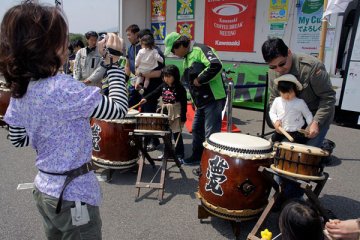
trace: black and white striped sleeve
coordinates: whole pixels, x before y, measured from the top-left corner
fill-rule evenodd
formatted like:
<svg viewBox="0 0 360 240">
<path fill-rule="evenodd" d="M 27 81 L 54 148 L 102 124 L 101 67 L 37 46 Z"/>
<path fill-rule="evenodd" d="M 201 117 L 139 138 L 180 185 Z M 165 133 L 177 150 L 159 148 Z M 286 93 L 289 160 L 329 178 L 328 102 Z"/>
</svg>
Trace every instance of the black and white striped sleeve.
<svg viewBox="0 0 360 240">
<path fill-rule="evenodd" d="M 101 119 L 117 119 L 125 117 L 127 113 L 128 109 L 128 98 L 125 79 L 125 73 L 123 68 L 113 67 L 109 69 L 108 68 L 107 72 L 109 87 L 109 96 L 102 96 L 102 99 L 91 115 L 91 117 Z"/>
<path fill-rule="evenodd" d="M 9 138 L 12 144 L 16 147 L 24 147 L 29 145 L 29 137 L 26 132 L 25 128 L 21 127 L 17 127 L 9 125 Z"/>
</svg>

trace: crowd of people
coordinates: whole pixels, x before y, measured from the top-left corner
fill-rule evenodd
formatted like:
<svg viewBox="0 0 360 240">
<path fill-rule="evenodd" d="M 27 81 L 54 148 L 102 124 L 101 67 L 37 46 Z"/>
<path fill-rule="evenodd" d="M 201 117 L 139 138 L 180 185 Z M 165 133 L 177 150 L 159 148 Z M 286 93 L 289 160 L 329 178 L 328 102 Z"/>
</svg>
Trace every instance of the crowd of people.
<svg viewBox="0 0 360 240">
<path fill-rule="evenodd" d="M 158 100 L 162 96 L 161 112 L 167 112 L 176 144 L 175 153 L 184 165 L 198 165 L 203 151 L 203 142 L 212 134 L 221 131 L 222 111 L 225 105 L 226 93 L 224 82 L 221 75 L 222 63 L 214 48 L 191 40 L 186 36 L 173 31 L 165 36 L 165 52 L 155 45 L 153 33 L 148 29 L 141 30 L 137 25 L 131 25 L 125 30 L 130 45 L 124 53 L 124 41 L 114 33 L 99 34 L 92 30 L 85 34 L 87 47 L 80 41 L 68 44 L 68 27 L 64 14 L 58 8 L 27 2 L 13 7 L 6 12 L 1 24 L 0 47 L 0 70 L 11 88 L 12 98 L 4 119 L 9 126 L 10 141 L 17 147 L 32 146 L 37 152 L 36 166 L 39 171 L 35 179 L 34 199 L 42 217 L 47 239 L 101 239 L 101 220 L 99 210 L 101 199 L 100 186 L 94 174 L 91 161 L 92 139 L 89 123 L 89 117 L 104 119 L 117 119 L 125 117 L 129 107 L 141 103 L 141 113 L 156 113 Z M 335 114 L 335 93 L 324 65 L 314 57 L 304 54 L 292 52 L 280 38 L 272 38 L 265 41 L 262 47 L 262 54 L 269 67 L 270 99 L 270 116 L 276 131 L 272 141 L 286 141 L 280 127 L 291 133 L 297 142 L 320 148 Z M 332 220 L 326 223 L 324 232 L 322 219 L 313 207 L 298 201 L 286 205 L 281 212 L 279 224 L 283 239 L 324 239 L 324 234 L 333 239 L 359 239 L 359 220 Z M 195 110 L 192 128 L 192 154 L 186 158 L 181 133 L 186 121 L 187 97 L 183 84 L 187 85 Z M 182 75 L 176 65 L 165 65 L 165 58 L 169 53 L 183 59 L 184 71 Z M 146 138 L 145 143 L 149 152 L 160 144 L 158 138 Z M 301 128 L 306 130 L 304 136 L 298 136 L 297 131 Z M 126 58 L 125 62 L 120 61 L 123 54 Z M 61 69 L 66 74 L 57 74 Z"/>
</svg>

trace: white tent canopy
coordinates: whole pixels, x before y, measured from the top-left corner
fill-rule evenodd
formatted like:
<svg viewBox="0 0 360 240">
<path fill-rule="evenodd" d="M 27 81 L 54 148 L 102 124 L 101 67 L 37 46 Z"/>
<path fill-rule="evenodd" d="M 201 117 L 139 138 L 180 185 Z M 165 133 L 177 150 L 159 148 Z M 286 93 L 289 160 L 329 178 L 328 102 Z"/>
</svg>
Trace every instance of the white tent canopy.
<svg viewBox="0 0 360 240">
<path fill-rule="evenodd" d="M 323 18 L 324 18 L 329 15 L 337 13 L 341 13 L 345 12 L 348 5 L 353 0 L 329 0 L 327 6 L 327 7 L 323 14 Z"/>
</svg>

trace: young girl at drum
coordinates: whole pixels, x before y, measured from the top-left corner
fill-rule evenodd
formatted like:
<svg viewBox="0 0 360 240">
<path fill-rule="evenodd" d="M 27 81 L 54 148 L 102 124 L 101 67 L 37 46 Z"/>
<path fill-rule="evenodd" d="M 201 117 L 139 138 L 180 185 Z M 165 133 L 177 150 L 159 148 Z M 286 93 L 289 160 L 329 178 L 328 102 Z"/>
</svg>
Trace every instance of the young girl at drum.
<svg viewBox="0 0 360 240">
<path fill-rule="evenodd" d="M 278 131 L 279 127 L 281 127 L 291 135 L 294 139 L 294 142 L 301 143 L 306 143 L 309 139 L 303 134 L 297 131 L 308 125 L 310 125 L 313 120 L 312 114 L 303 99 L 297 98 L 298 92 L 302 90 L 302 86 L 295 76 L 289 74 L 285 74 L 274 80 L 276 85 L 277 83 L 277 88 L 280 93 L 280 97 L 275 98 L 273 103 L 270 109 L 269 114 L 271 120 L 276 130 L 271 139 L 273 143 L 274 142 L 278 141 L 280 142 L 284 140 L 285 136 Z M 306 121 L 305 125 L 304 117 Z"/>
<path fill-rule="evenodd" d="M 180 76 L 179 69 L 174 65 L 168 65 L 164 67 L 162 73 L 162 77 L 164 82 L 157 88 L 153 91 L 144 97 L 140 102 L 142 104 L 149 100 L 158 99 L 161 95 L 163 104 L 162 107 L 164 113 L 168 115 L 171 129 L 174 134 L 173 134 L 175 142 L 177 142 L 175 149 L 175 153 L 181 162 L 184 157 L 184 150 L 183 139 L 181 135 L 181 131 L 186 121 L 187 103 L 186 89 L 182 85 L 180 81 Z"/>
<path fill-rule="evenodd" d="M 10 140 L 17 148 L 30 145 L 36 150 L 37 155 L 35 164 L 39 171 L 34 181 L 35 187 L 33 194 L 38 209 L 42 217 L 46 235 L 48 239 L 101 239 L 101 220 L 99 210 L 101 199 L 100 187 L 91 165 L 92 139 L 92 133 L 89 122 L 90 117 L 105 119 L 123 118 L 127 112 L 127 98 L 124 72 L 116 66 L 107 66 L 107 73 L 109 77 L 109 97 L 101 96 L 99 88 L 85 85 L 68 75 L 58 74 L 58 69 L 65 63 L 68 41 L 68 28 L 64 14 L 61 10 L 56 7 L 44 6 L 27 1 L 8 10 L 5 14 L 1 24 L 0 45 L 0 71 L 10 85 L 12 96 L 11 101 L 5 116 L 5 120 L 9 125 Z M 109 64 L 111 57 L 115 63 L 119 57 L 109 54 L 109 50 L 120 50 L 119 40 L 110 35 L 108 41 L 100 44 L 102 49 L 106 49 L 105 63 Z"/>
</svg>

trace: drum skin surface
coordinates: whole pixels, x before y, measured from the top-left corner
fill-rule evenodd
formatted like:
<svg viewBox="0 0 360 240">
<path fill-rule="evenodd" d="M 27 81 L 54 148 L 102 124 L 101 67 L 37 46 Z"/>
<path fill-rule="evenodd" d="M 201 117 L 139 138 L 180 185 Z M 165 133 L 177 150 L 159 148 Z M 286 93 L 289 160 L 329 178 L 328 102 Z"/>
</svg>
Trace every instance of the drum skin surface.
<svg viewBox="0 0 360 240">
<path fill-rule="evenodd" d="M 131 147 L 129 133 L 134 131 L 136 125 L 135 120 L 132 121 L 124 119 L 124 121 L 108 121 L 96 119 L 91 119 L 91 126 L 93 138 L 93 149 L 92 153 L 95 163 L 99 161 L 95 159 L 107 160 L 105 161 L 116 162 L 116 165 L 120 165 L 125 162 L 138 158 L 138 149 L 132 146 Z M 111 166 L 111 162 L 109 165 Z"/>
<path fill-rule="evenodd" d="M 266 206 L 271 187 L 270 182 L 257 170 L 261 166 L 269 167 L 272 162 L 272 148 L 270 143 L 266 140 L 259 138 L 236 133 L 216 133 L 226 135 L 217 135 L 225 138 L 224 144 L 217 141 L 211 141 L 213 134 L 205 145 L 201 161 L 201 172 L 199 180 L 199 193 L 201 197 L 201 201 L 207 205 L 206 209 L 212 213 L 226 219 L 251 219 L 261 212 Z M 251 146 L 251 140 L 249 146 L 249 137 L 256 142 L 259 141 L 261 146 Z M 240 150 L 236 153 L 236 147 L 238 143 Z M 246 146 L 241 146 L 242 140 Z M 227 134 L 235 134 L 233 137 Z M 213 145 L 217 145 L 216 150 Z M 244 149 L 244 154 L 240 153 Z M 254 154 L 250 153 L 254 149 Z M 259 149 L 260 154 L 256 153 Z M 213 206 L 210 210 L 209 205 Z M 223 149 L 225 153 L 222 155 Z"/>
</svg>

